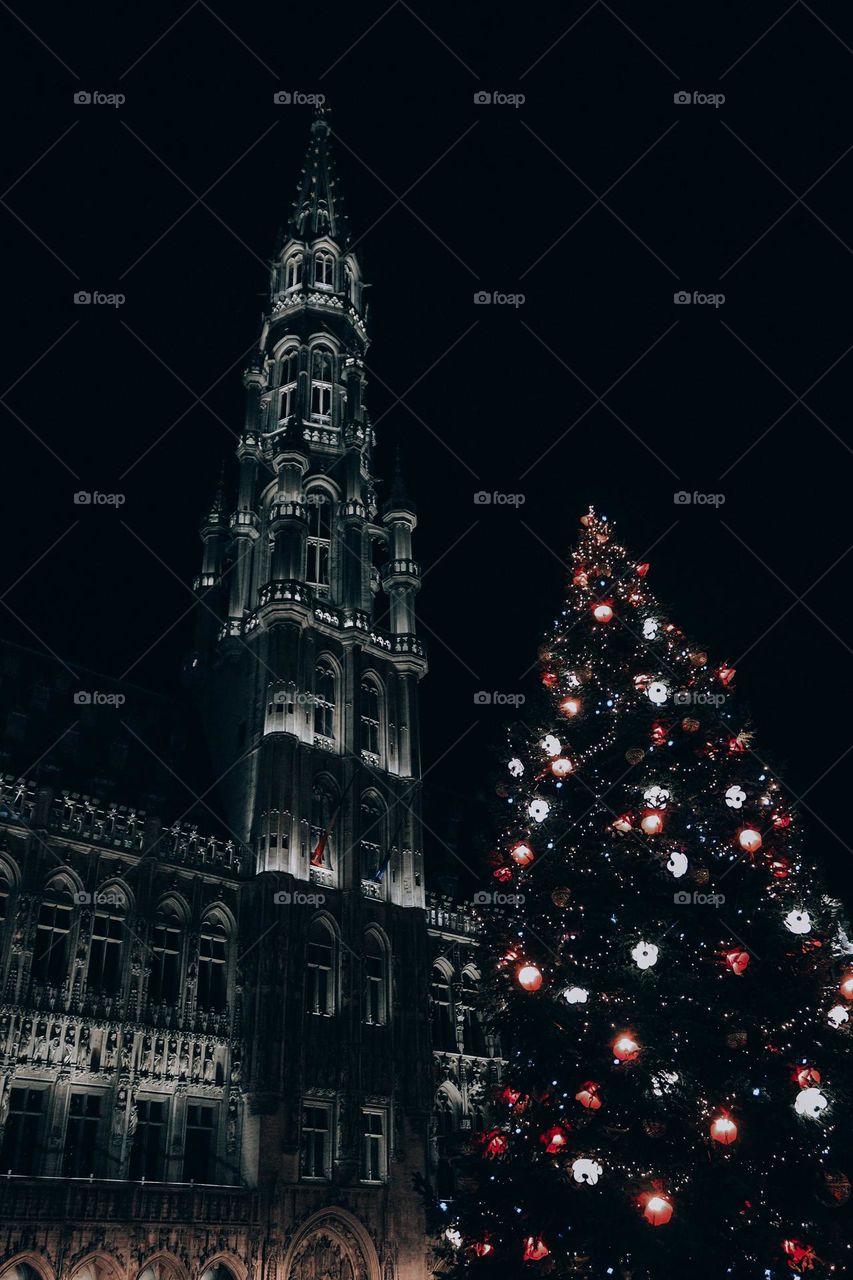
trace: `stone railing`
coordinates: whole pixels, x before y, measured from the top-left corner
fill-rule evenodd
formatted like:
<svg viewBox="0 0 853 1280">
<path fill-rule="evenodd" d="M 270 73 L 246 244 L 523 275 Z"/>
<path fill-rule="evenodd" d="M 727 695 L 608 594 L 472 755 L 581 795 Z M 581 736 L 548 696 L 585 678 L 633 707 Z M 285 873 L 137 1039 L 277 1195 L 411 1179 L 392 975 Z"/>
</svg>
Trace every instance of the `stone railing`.
<svg viewBox="0 0 853 1280">
<path fill-rule="evenodd" d="M 257 1193 L 238 1187 L 215 1185 L 171 1184 L 43 1177 L 43 1179 L 8 1175 L 0 1176 L 0 1220 L 7 1223 L 64 1221 L 75 1223 L 121 1221 L 178 1222 L 210 1224 L 218 1228 L 220 1224 L 247 1224 L 259 1221 L 259 1201 Z"/>
</svg>

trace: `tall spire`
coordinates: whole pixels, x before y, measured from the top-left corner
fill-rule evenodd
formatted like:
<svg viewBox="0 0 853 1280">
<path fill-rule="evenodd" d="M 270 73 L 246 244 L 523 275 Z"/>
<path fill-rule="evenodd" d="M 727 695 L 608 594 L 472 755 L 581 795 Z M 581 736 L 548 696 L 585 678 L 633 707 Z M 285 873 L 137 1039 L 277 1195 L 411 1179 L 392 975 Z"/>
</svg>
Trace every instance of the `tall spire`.
<svg viewBox="0 0 853 1280">
<path fill-rule="evenodd" d="M 288 227 L 290 234 L 295 238 L 308 241 L 327 235 L 336 242 L 341 249 L 346 249 L 350 241 L 350 229 L 342 207 L 331 149 L 331 128 L 321 108 L 312 124 L 309 145 Z"/>
<path fill-rule="evenodd" d="M 385 511 L 401 510 L 416 513 L 416 508 L 414 502 L 410 495 L 404 478 L 400 448 L 398 444 L 395 453 L 395 462 L 389 496 L 384 506 Z"/>
</svg>

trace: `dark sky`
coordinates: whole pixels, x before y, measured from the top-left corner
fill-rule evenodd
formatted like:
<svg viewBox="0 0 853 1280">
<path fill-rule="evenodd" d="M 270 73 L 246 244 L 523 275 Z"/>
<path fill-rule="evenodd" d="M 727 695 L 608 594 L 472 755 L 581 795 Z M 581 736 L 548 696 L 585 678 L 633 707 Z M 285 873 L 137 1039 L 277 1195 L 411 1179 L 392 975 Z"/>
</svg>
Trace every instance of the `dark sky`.
<svg viewBox="0 0 853 1280">
<path fill-rule="evenodd" d="M 312 108 L 273 103 L 276 90 L 327 95 L 345 197 L 372 289 L 371 403 L 384 471 L 399 442 L 421 514 L 416 551 L 428 570 L 420 604 L 432 651 L 422 724 L 436 826 L 451 805 L 488 791 L 503 712 L 473 705 L 475 690 L 523 693 L 540 636 L 559 600 L 578 516 L 591 501 L 616 521 L 626 543 L 653 563 L 650 584 L 713 655 L 736 665 L 769 757 L 810 810 L 811 841 L 844 884 L 850 864 L 851 575 L 849 502 L 853 387 L 853 14 L 829 3 L 531 4 L 501 12 L 486 3 L 292 6 L 197 1 L 189 6 L 67 6 L 53 13 L 12 2 L 0 14 L 10 67 L 0 83 L 4 123 L 4 545 L 0 634 L 168 693 L 192 636 L 187 584 L 199 567 L 198 518 L 242 421 L 241 373 L 267 293 L 265 262 L 292 201 Z M 77 489 L 125 494 L 123 509 L 74 506 Z M 79 289 L 125 295 L 123 306 L 74 306 Z M 474 305 L 476 290 L 524 295 L 523 305 Z M 475 505 L 477 490 L 524 495 L 524 505 Z M 680 490 L 724 495 L 723 506 L 676 505 Z M 74 104 L 78 91 L 125 95 L 122 105 Z M 724 297 L 723 303 L 675 305 L 677 290 Z M 493 101 L 498 94 L 526 96 L 521 106 Z"/>
</svg>

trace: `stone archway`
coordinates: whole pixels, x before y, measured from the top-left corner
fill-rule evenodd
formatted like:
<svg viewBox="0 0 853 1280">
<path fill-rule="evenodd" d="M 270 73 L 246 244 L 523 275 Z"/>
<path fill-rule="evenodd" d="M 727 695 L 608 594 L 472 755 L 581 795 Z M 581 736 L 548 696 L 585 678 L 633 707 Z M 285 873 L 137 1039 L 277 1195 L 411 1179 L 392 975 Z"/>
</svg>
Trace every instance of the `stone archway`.
<svg viewBox="0 0 853 1280">
<path fill-rule="evenodd" d="M 365 1228 L 353 1215 L 342 1209 L 320 1210 L 307 1220 L 298 1231 L 285 1255 L 284 1280 L 381 1280 L 381 1272 L 375 1248 Z"/>
</svg>

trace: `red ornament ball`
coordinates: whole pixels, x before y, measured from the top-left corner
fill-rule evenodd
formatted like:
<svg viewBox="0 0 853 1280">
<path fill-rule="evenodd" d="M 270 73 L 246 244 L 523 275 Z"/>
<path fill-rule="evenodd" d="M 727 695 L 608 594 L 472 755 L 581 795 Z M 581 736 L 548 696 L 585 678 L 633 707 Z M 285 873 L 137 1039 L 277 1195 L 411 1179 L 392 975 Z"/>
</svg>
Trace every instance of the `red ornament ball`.
<svg viewBox="0 0 853 1280">
<path fill-rule="evenodd" d="M 535 855 L 530 845 L 524 841 L 518 841 L 512 848 L 510 852 L 513 860 L 521 867 L 528 867 L 535 859 Z"/>
<path fill-rule="evenodd" d="M 644 1216 L 647 1222 L 656 1227 L 665 1225 L 671 1220 L 674 1211 L 673 1206 L 668 1197 L 656 1192 L 645 1197 L 644 1206 Z"/>
<path fill-rule="evenodd" d="M 613 618 L 614 612 L 610 604 L 603 602 L 593 607 L 593 616 L 598 623 L 603 624 L 609 623 Z"/>
<path fill-rule="evenodd" d="M 640 1050 L 640 1046 L 629 1033 L 621 1033 L 612 1044 L 612 1051 L 615 1058 L 622 1062 L 635 1060 L 639 1056 Z"/>
<path fill-rule="evenodd" d="M 723 1145 L 729 1145 L 735 1142 L 738 1136 L 738 1126 L 727 1114 L 720 1114 L 711 1122 L 710 1133 L 712 1140 Z"/>
<path fill-rule="evenodd" d="M 530 964 L 524 964 L 519 969 L 517 975 L 519 983 L 525 991 L 532 992 L 537 990 L 541 987 L 543 980 L 543 975 L 537 966 Z"/>
</svg>

